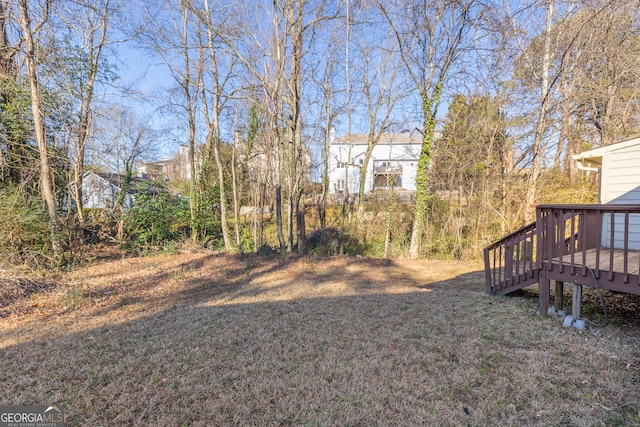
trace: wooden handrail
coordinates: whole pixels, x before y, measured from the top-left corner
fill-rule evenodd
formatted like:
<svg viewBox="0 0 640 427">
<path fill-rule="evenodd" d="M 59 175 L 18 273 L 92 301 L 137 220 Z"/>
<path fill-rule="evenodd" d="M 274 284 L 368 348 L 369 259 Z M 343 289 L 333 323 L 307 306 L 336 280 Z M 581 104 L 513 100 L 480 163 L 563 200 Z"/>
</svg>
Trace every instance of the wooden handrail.
<svg viewBox="0 0 640 427">
<path fill-rule="evenodd" d="M 563 274 L 565 268 L 569 268 L 569 274 L 575 274 L 576 270 L 581 270 L 581 276 L 586 277 L 589 269 L 593 270 L 596 278 L 600 278 L 602 272 L 606 272 L 606 281 L 623 284 L 627 283 L 640 266 L 629 263 L 629 254 L 632 249 L 640 249 L 636 246 L 630 247 L 631 240 L 637 245 L 640 240 L 640 204 L 622 205 L 610 204 L 606 205 L 541 205 L 537 207 L 538 240 L 545 243 L 540 245 L 537 259 L 540 269 L 543 265 L 550 271 L 557 267 L 558 273 Z M 634 216 L 634 223 L 630 220 Z"/>
<path fill-rule="evenodd" d="M 498 241 L 484 248 L 485 273 L 486 291 L 490 294 L 506 294 L 522 288 L 536 282 L 538 269 L 535 260 L 536 235 L 536 223 L 530 223 L 510 233 Z"/>
<path fill-rule="evenodd" d="M 503 241 L 512 237 L 516 236 L 520 234 L 526 230 L 533 229 L 535 229 L 536 223 L 537 222 L 532 222 L 532 223 L 525 225 L 506 235 L 499 240 L 485 247 L 484 250 L 485 251 L 493 249 L 502 244 Z"/>
</svg>

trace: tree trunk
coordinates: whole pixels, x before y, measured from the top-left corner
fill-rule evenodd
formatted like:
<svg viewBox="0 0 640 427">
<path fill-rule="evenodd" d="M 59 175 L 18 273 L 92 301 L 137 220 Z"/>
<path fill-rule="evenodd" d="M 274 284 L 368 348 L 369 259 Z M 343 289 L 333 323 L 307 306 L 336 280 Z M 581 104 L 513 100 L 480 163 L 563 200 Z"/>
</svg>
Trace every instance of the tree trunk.
<svg viewBox="0 0 640 427">
<path fill-rule="evenodd" d="M 549 96 L 550 92 L 549 83 L 549 73 L 551 58 L 551 37 L 552 23 L 553 1 L 549 0 L 547 8 L 547 17 L 542 69 L 541 93 L 541 102 L 538 120 L 535 131 L 532 149 L 532 162 L 529 176 L 527 182 L 527 188 L 524 201 L 525 217 L 525 223 L 531 223 L 535 218 L 536 184 L 539 177 L 542 163 L 543 147 L 543 137 L 546 126 L 546 122 L 549 105 Z"/>
<path fill-rule="evenodd" d="M 220 133 L 219 117 L 221 106 L 221 95 L 222 89 L 219 80 L 219 74 L 217 58 L 217 53 L 214 44 L 214 38 L 212 24 L 207 22 L 208 48 L 210 55 L 213 88 L 211 114 L 205 112 L 209 128 L 210 137 L 209 142 L 213 151 L 215 161 L 218 172 L 220 209 L 221 219 L 221 227 L 225 249 L 228 251 L 233 249 L 228 229 L 226 199 L 226 190 L 224 178 L 224 170 L 220 155 L 220 144 L 221 146 Z M 209 15 L 209 8 L 208 1 L 205 0 L 205 9 Z M 203 105 L 207 108 L 206 98 L 203 90 Z"/>
<path fill-rule="evenodd" d="M 213 151 L 218 172 L 219 188 L 220 211 L 221 217 L 221 226 L 225 248 L 227 250 L 232 250 L 233 246 L 230 239 L 228 227 L 226 200 L 226 194 L 224 180 L 224 172 L 219 150 L 219 137 L 218 140 L 213 145 Z"/>
<path fill-rule="evenodd" d="M 30 87 L 31 103 L 35 137 L 38 146 L 40 169 L 40 181 L 42 197 L 47 209 L 51 229 L 52 247 L 54 254 L 61 255 L 63 251 L 59 222 L 57 216 L 54 183 L 52 177 L 52 169 L 50 165 L 45 130 L 45 125 L 36 67 L 36 49 L 30 19 L 28 7 L 28 0 L 19 0 L 20 21 L 26 46 L 25 55 L 25 60 L 27 67 L 27 75 Z"/>
<path fill-rule="evenodd" d="M 240 247 L 241 239 L 240 241 L 239 214 L 239 198 L 237 181 L 236 164 L 236 147 L 235 140 L 232 149 L 231 171 L 232 187 L 233 205 L 234 223 L 235 221 L 234 227 L 235 233 L 236 247 Z"/>
<path fill-rule="evenodd" d="M 82 91 L 83 98 L 81 104 L 76 144 L 76 156 L 74 164 L 75 202 L 76 200 L 77 217 L 81 225 L 84 223 L 82 185 L 84 171 L 86 146 L 88 141 L 89 135 L 91 115 L 91 107 L 93 99 L 95 83 L 98 75 L 100 61 L 102 50 L 106 43 L 108 26 L 109 10 L 108 2 L 104 7 L 103 14 L 100 20 L 100 35 L 97 44 L 94 44 L 94 38 L 97 28 L 93 27 L 89 30 L 87 59 L 88 63 L 88 74 L 86 82 Z"/>
<path fill-rule="evenodd" d="M 428 171 L 431 158 L 431 149 L 435 132 L 435 119 L 442 92 L 442 82 L 438 82 L 431 97 L 425 92 L 423 95 L 422 106 L 424 118 L 424 130 L 421 151 L 418 161 L 416 176 L 416 199 L 414 217 L 409 252 L 409 256 L 414 259 L 419 257 L 421 249 L 421 243 L 428 198 Z"/>
<path fill-rule="evenodd" d="M 279 244 L 280 253 L 283 255 L 286 253 L 286 245 L 283 232 L 282 204 L 282 189 L 280 184 L 278 183 L 275 188 L 276 216 L 276 221 L 277 233 Z"/>
<path fill-rule="evenodd" d="M 301 189 L 298 195 L 296 204 L 297 208 L 296 220 L 297 234 L 297 252 L 300 254 L 304 253 L 306 246 L 306 232 L 305 213 L 304 194 Z"/>
<path fill-rule="evenodd" d="M 326 111 L 327 115 L 327 124 L 325 132 L 325 139 L 322 159 L 323 163 L 322 192 L 320 202 L 318 208 L 318 213 L 320 224 L 320 228 L 322 229 L 326 228 L 326 216 L 327 202 L 329 191 L 329 150 L 331 130 L 331 121 L 329 113 L 329 102 L 328 97 L 326 101 L 327 105 Z"/>
<path fill-rule="evenodd" d="M 370 144 L 367 148 L 359 173 L 359 187 L 357 205 L 357 221 L 361 221 L 364 208 L 364 198 L 366 179 L 368 165 L 372 156 L 373 146 Z"/>
<path fill-rule="evenodd" d="M 385 236 L 384 251 L 384 256 L 386 259 L 389 255 L 389 253 L 392 235 L 392 230 L 394 223 L 394 216 L 396 204 L 396 196 L 395 187 L 391 189 L 391 196 L 387 208 L 387 219 Z"/>
<path fill-rule="evenodd" d="M 347 157 L 344 161 L 345 166 L 344 171 L 344 184 L 342 205 L 341 218 L 341 228 L 344 232 L 347 212 L 347 205 L 350 199 L 349 186 L 349 167 L 351 160 L 352 143 L 350 138 L 351 133 L 352 120 L 350 78 L 350 35 L 351 31 L 350 12 L 350 1 L 347 0 L 346 7 L 346 31 L 345 54 L 345 89 L 347 121 L 347 135 L 349 138 L 349 145 Z"/>
</svg>

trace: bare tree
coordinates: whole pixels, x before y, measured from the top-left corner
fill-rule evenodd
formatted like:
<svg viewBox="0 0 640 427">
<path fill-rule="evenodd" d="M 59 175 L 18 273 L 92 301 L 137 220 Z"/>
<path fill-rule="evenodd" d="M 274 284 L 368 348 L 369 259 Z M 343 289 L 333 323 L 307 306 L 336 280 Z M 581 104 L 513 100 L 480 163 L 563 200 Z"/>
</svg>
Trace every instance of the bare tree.
<svg viewBox="0 0 640 427">
<path fill-rule="evenodd" d="M 40 184 L 42 196 L 48 213 L 51 230 L 52 242 L 52 247 L 55 254 L 60 255 L 63 251 L 59 220 L 57 216 L 57 209 L 54 184 L 52 177 L 52 170 L 50 165 L 44 115 L 43 103 L 37 69 L 37 44 L 35 36 L 41 29 L 48 19 L 51 5 L 51 1 L 46 1 L 41 9 L 38 23 L 32 27 L 33 16 L 29 8 L 29 0 L 19 0 L 18 5 L 20 26 L 22 30 L 22 37 L 25 42 L 25 60 L 30 90 L 32 113 L 35 138 L 38 146 L 40 169 Z"/>
<path fill-rule="evenodd" d="M 337 63 L 335 56 L 335 33 L 332 33 L 328 40 L 327 49 L 320 61 L 324 64 L 321 77 L 315 80 L 315 84 L 322 95 L 320 112 L 324 114 L 323 130 L 324 130 L 321 154 L 321 179 L 322 191 L 318 205 L 318 211 L 320 228 L 327 228 L 327 205 L 329 194 L 329 150 L 333 132 L 334 121 L 337 115 L 337 111 L 333 105 L 334 93 L 335 92 L 333 80 Z M 318 63 L 318 67 L 322 66 Z"/>
<path fill-rule="evenodd" d="M 467 38 L 472 29 L 475 0 L 454 1 L 446 0 L 414 0 L 410 2 L 393 2 L 389 4 L 378 0 L 378 4 L 391 28 L 396 40 L 401 60 L 421 100 L 423 135 L 422 147 L 418 162 L 416 181 L 416 200 L 409 254 L 413 258 L 419 257 L 428 196 L 428 170 L 431 157 L 431 150 L 435 134 L 436 119 L 443 92 L 449 73 L 468 47 Z"/>
<path fill-rule="evenodd" d="M 138 163 L 150 159 L 154 155 L 159 134 L 155 131 L 143 120 L 139 119 L 134 111 L 127 107 L 115 105 L 102 115 L 102 121 L 96 124 L 95 150 L 99 152 L 102 165 L 112 172 L 123 176 L 120 183 L 120 191 L 114 207 L 114 212 L 118 221 L 118 228 L 117 239 L 122 243 L 124 235 L 124 207 L 123 203 L 128 190 L 134 176 L 135 169 Z"/>
<path fill-rule="evenodd" d="M 201 91 L 203 112 L 207 126 L 207 134 L 205 154 L 205 166 L 212 161 L 216 163 L 219 192 L 221 227 L 225 249 L 230 251 L 233 247 L 229 234 L 227 221 L 226 190 L 223 166 L 220 153 L 221 140 L 220 135 L 220 117 L 225 101 L 225 83 L 229 81 L 230 75 L 234 71 L 232 66 L 228 68 L 226 76 L 221 76 L 220 58 L 221 50 L 218 45 L 215 28 L 219 31 L 222 25 L 220 21 L 214 21 L 213 16 L 222 17 L 221 11 L 211 11 L 208 0 L 204 0 L 203 10 L 198 10 L 194 8 L 199 19 L 206 29 L 206 35 L 201 49 L 205 49 L 200 54 L 201 60 L 198 67 L 198 83 Z M 205 82 L 205 62 L 208 62 L 210 78 Z M 203 167 L 203 173 L 208 172 L 208 167 Z M 207 178 L 203 176 L 203 180 Z"/>
<path fill-rule="evenodd" d="M 66 124 L 73 146 L 70 150 L 73 154 L 73 181 L 75 185 L 71 187 L 74 191 L 72 197 L 75 202 L 77 215 L 80 222 L 84 220 L 82 207 L 82 181 L 85 168 L 85 158 L 87 146 L 91 131 L 91 123 L 96 95 L 96 86 L 112 77 L 105 63 L 105 49 L 117 41 L 109 38 L 109 34 L 120 7 L 116 0 L 91 0 L 84 2 L 66 3 L 59 8 L 57 16 L 58 34 L 64 34 L 64 38 L 55 41 L 50 56 L 48 66 L 56 84 L 66 96 L 67 102 L 62 107 L 67 110 L 59 113 L 60 117 L 69 116 Z"/>
<path fill-rule="evenodd" d="M 346 32 L 345 55 L 344 63 L 345 73 L 345 97 L 347 125 L 347 133 L 349 136 L 352 132 L 352 105 L 351 96 L 352 92 L 351 87 L 351 65 L 350 45 L 352 29 L 352 9 L 359 6 L 352 7 L 350 0 L 346 0 L 345 11 L 345 24 Z M 344 180 L 345 184 L 343 191 L 341 218 L 341 227 L 344 231 L 347 212 L 347 207 L 350 202 L 349 174 L 352 151 L 352 143 L 350 139 L 347 151 L 347 156 L 344 169 L 345 176 Z M 359 12 L 360 8 L 355 11 Z"/>
<path fill-rule="evenodd" d="M 202 60 L 203 49 L 198 49 L 198 33 L 192 9 L 186 0 L 164 0 L 157 3 L 148 3 L 146 10 L 146 28 L 139 36 L 139 40 L 154 54 L 160 57 L 169 70 L 178 90 L 172 91 L 170 100 L 165 102 L 164 107 L 171 111 L 182 125 L 188 147 L 188 173 L 190 200 L 191 234 L 192 240 L 197 241 L 200 231 L 197 225 L 199 202 L 200 153 L 197 142 L 198 136 L 198 111 L 199 107 L 198 84 L 198 67 Z"/>
<path fill-rule="evenodd" d="M 259 85 L 263 93 L 261 100 L 265 102 L 261 107 L 266 113 L 272 150 L 270 157 L 275 160 L 276 177 L 274 181 L 276 220 L 277 233 L 281 251 L 294 250 L 294 236 L 298 234 L 299 239 L 304 237 L 304 217 L 299 209 L 302 198 L 302 180 L 304 175 L 306 154 L 302 139 L 302 104 L 303 57 L 305 53 L 305 36 L 320 22 L 326 19 L 323 8 L 308 10 L 310 2 L 303 0 L 275 0 L 271 8 L 258 11 L 270 19 L 261 21 L 268 24 L 264 34 L 257 33 L 254 28 L 247 29 L 250 38 L 234 37 L 218 31 L 217 36 L 228 46 Z M 288 239 L 284 238 L 283 207 L 283 189 L 286 197 L 288 212 L 287 219 Z M 252 18 L 247 18 L 246 22 L 252 22 Z M 297 230 L 295 218 L 298 219 Z"/>
<path fill-rule="evenodd" d="M 587 2 L 570 2 L 567 6 L 561 2 L 547 1 L 532 6 L 524 16 L 524 9 L 510 15 L 513 29 L 512 39 L 519 52 L 513 64 L 517 93 L 518 106 L 512 105 L 511 114 L 520 116 L 525 126 L 519 139 L 521 143 L 520 157 L 517 163 L 526 166 L 527 177 L 524 201 L 525 221 L 533 221 L 538 191 L 537 181 L 543 173 L 544 161 L 551 149 L 555 146 L 554 165 L 560 168 L 563 158 L 570 177 L 577 173 L 570 156 L 581 150 L 581 140 L 593 146 L 610 144 L 618 138 L 629 136 L 638 125 L 638 111 L 631 99 L 637 98 L 637 67 L 631 65 L 637 51 L 632 40 L 638 40 L 638 26 L 633 24 L 638 11 L 637 3 L 623 0 L 593 6 Z M 538 32 L 530 27 L 537 21 L 532 16 L 544 17 Z M 527 28 L 534 36 L 528 41 L 523 35 L 522 28 Z M 514 113 L 520 106 L 526 106 L 518 113 Z"/>
<path fill-rule="evenodd" d="M 114 173 L 124 174 L 130 180 L 134 176 L 137 164 L 150 159 L 156 154 L 157 144 L 160 134 L 149 125 L 148 120 L 138 117 L 137 113 L 129 107 L 120 105 L 113 105 L 102 111 L 96 122 L 96 133 L 92 149 L 99 153 L 100 164 L 99 165 Z"/>
<path fill-rule="evenodd" d="M 544 48 L 542 54 L 542 70 L 541 75 L 539 112 L 532 145 L 531 150 L 532 161 L 527 183 L 527 189 L 524 202 L 525 208 L 525 222 L 530 222 L 534 219 L 535 209 L 536 184 L 540 174 L 544 147 L 543 144 L 543 138 L 547 122 L 546 122 L 551 100 L 551 90 L 549 81 L 549 72 L 551 60 L 551 34 L 553 10 L 553 0 L 547 0 L 547 16 L 545 30 L 545 35 Z"/>
<path fill-rule="evenodd" d="M 287 38 L 281 34 L 283 25 L 286 32 L 285 17 L 279 13 L 280 2 L 274 2 L 271 9 L 260 9 L 260 12 L 269 17 L 269 27 L 266 34 L 259 34 L 255 28 L 242 28 L 246 23 L 252 21 L 251 15 L 248 9 L 237 11 L 238 18 L 239 34 L 247 33 L 254 36 L 249 40 L 243 39 L 240 35 L 228 34 L 215 27 L 212 28 L 216 35 L 233 53 L 247 70 L 253 83 L 248 84 L 249 87 L 258 87 L 264 96 L 258 98 L 261 102 L 258 107 L 265 112 L 265 119 L 266 129 L 260 134 L 266 143 L 264 154 L 267 158 L 267 167 L 273 169 L 274 175 L 273 183 L 275 202 L 277 234 L 281 253 L 287 249 L 283 231 L 282 210 L 282 184 L 283 180 L 282 165 L 282 154 L 285 143 L 285 136 L 281 130 L 284 92 L 286 88 L 286 59 L 285 55 Z M 248 139 L 253 143 L 253 136 Z"/>
<path fill-rule="evenodd" d="M 570 36 L 558 41 L 568 51 L 562 89 L 562 101 L 566 106 L 566 116 L 571 115 L 571 119 L 566 118 L 563 127 L 567 142 L 566 158 L 580 151 L 579 140 L 584 139 L 594 146 L 607 145 L 637 133 L 640 127 L 640 110 L 638 106 L 640 72 L 636 66 L 638 54 L 638 43 L 640 39 L 640 27 L 638 23 L 640 6 L 636 1 L 620 0 L 593 7 L 588 4 L 576 11 L 569 19 L 565 19 L 562 24 L 569 29 L 564 31 Z M 572 167 L 574 162 L 568 161 Z"/>
<path fill-rule="evenodd" d="M 385 33 L 378 34 L 382 36 L 378 41 L 370 40 L 368 32 L 364 31 L 359 44 L 358 55 L 362 69 L 360 74 L 361 78 L 358 84 L 358 90 L 364 99 L 368 127 L 367 132 L 367 145 L 359 172 L 359 184 L 357 204 L 358 215 L 360 220 L 364 209 L 364 197 L 367 172 L 372 154 L 384 133 L 390 125 L 390 118 L 398 101 L 407 95 L 406 87 L 402 87 L 402 83 L 398 78 L 398 72 L 401 64 L 397 59 L 397 51 L 396 46 L 384 46 L 384 40 L 388 38 Z"/>
</svg>

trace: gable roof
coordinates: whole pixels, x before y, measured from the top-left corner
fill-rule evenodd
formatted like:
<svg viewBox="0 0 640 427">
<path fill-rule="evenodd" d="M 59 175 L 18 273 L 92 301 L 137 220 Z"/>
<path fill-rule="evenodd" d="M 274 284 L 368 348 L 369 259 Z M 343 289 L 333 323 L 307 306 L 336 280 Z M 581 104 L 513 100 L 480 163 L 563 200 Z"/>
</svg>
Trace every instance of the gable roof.
<svg viewBox="0 0 640 427">
<path fill-rule="evenodd" d="M 135 194 L 143 191 L 149 194 L 154 195 L 166 191 L 164 188 L 155 185 L 155 182 L 147 178 L 137 176 L 132 178 L 127 189 L 127 193 L 131 194 Z M 113 173 L 94 172 L 90 171 L 84 174 L 83 178 L 86 179 L 87 176 L 92 174 L 104 180 L 110 184 L 120 189 L 125 182 L 126 176 L 121 174 Z"/>
<path fill-rule="evenodd" d="M 408 132 L 402 133 L 383 133 L 381 136 L 378 144 L 422 144 L 422 135 L 416 131 L 409 133 Z M 336 145 L 344 144 L 363 145 L 367 145 L 369 136 L 368 134 L 348 134 L 335 139 L 332 143 Z"/>
<path fill-rule="evenodd" d="M 640 136 L 632 139 L 597 148 L 580 153 L 572 156 L 574 160 L 581 162 L 588 162 L 598 166 L 602 166 L 602 161 L 603 155 L 610 152 L 619 150 L 634 146 L 640 144 Z"/>
</svg>

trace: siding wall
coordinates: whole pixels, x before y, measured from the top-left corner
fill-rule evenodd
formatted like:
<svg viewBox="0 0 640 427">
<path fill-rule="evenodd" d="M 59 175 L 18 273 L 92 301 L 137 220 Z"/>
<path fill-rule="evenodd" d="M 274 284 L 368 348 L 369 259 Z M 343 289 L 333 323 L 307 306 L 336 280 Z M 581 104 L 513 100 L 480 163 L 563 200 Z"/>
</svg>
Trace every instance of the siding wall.
<svg viewBox="0 0 640 427">
<path fill-rule="evenodd" d="M 604 154 L 601 180 L 601 204 L 640 204 L 640 141 L 638 144 L 612 151 Z M 629 237 L 629 249 L 640 250 L 640 215 L 631 215 L 629 223 L 630 232 Z M 622 215 L 615 215 L 615 232 L 613 243 L 614 248 L 623 248 L 624 219 Z M 610 224 L 611 218 L 606 216 L 603 223 L 602 240 L 605 247 L 611 247 Z"/>
<path fill-rule="evenodd" d="M 395 166 L 403 168 L 399 187 L 406 190 L 415 191 L 416 185 L 415 181 L 417 168 L 417 163 L 421 145 L 396 143 L 392 145 L 380 142 L 374 149 L 368 165 L 365 181 L 365 193 L 370 193 L 374 187 L 374 164 L 379 161 L 389 161 Z M 336 189 L 340 188 L 339 181 L 345 182 L 345 168 L 337 165 L 350 162 L 349 171 L 348 189 L 351 194 L 358 193 L 360 168 L 356 166 L 364 157 L 367 145 L 361 144 L 354 144 L 351 148 L 351 159 L 347 154 L 350 147 L 346 144 L 331 144 L 330 149 L 329 170 L 330 190 L 331 195 L 336 193 Z"/>
<path fill-rule="evenodd" d="M 96 174 L 90 173 L 86 173 L 83 179 L 82 191 L 83 199 L 83 207 L 91 209 L 101 209 L 112 210 L 119 196 L 120 189 Z M 125 194 L 122 207 L 126 210 L 130 208 L 133 203 L 133 199 L 130 194 Z"/>
</svg>

